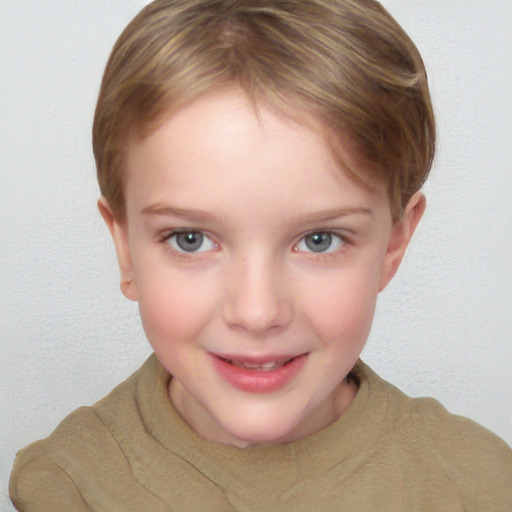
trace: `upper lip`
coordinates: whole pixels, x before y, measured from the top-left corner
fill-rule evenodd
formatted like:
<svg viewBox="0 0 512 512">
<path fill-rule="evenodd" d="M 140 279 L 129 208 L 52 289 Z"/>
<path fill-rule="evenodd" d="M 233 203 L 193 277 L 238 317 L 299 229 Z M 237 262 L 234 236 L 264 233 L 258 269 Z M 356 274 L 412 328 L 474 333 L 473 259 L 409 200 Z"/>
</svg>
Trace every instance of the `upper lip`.
<svg viewBox="0 0 512 512">
<path fill-rule="evenodd" d="M 214 354 L 213 355 L 219 358 L 230 361 L 235 361 L 245 363 L 260 365 L 276 362 L 278 363 L 290 360 L 305 354 L 306 353 L 290 354 L 278 354 L 256 355 L 223 354 Z"/>
</svg>

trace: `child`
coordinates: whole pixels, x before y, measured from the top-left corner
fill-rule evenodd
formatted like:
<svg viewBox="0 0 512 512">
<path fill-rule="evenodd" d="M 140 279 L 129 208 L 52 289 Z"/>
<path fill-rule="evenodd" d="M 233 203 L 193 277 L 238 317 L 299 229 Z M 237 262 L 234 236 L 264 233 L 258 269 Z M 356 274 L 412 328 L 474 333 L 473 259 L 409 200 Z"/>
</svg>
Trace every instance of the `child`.
<svg viewBox="0 0 512 512">
<path fill-rule="evenodd" d="M 94 121 L 93 140 L 102 197 L 98 205 L 116 244 L 123 294 L 138 302 L 145 331 L 155 354 L 131 377 L 93 407 L 80 408 L 65 419 L 48 439 L 30 445 L 17 456 L 11 479 L 11 497 L 19 510 L 197 511 L 302 510 L 511 510 L 512 453 L 502 440 L 468 420 L 450 415 L 433 399 L 409 399 L 358 360 L 369 333 L 377 296 L 393 277 L 424 210 L 426 201 L 420 191 L 434 157 L 435 130 L 424 68 L 415 46 L 378 3 L 368 0 L 157 0 L 144 9 L 123 32 L 113 51 L 104 76 Z"/>
</svg>

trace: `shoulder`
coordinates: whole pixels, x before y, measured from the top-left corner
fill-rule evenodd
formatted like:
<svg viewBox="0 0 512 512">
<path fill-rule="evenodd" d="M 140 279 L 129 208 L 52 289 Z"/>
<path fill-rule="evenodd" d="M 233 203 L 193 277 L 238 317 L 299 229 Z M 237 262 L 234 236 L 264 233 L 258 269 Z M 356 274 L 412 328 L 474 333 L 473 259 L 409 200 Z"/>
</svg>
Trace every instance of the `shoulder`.
<svg viewBox="0 0 512 512">
<path fill-rule="evenodd" d="M 404 460 L 404 464 L 422 473 L 427 480 L 448 482 L 464 500 L 470 510 L 512 510 L 512 449 L 499 437 L 482 426 L 467 418 L 452 414 L 434 398 L 413 398 L 409 397 L 365 367 L 364 372 L 374 390 L 376 395 L 389 401 L 389 429 L 383 442 L 383 450 L 391 450 Z M 495 508 L 498 502 L 503 503 L 505 508 Z M 477 504 L 474 508 L 469 504 Z"/>
<path fill-rule="evenodd" d="M 62 468 L 50 461 L 42 459 L 30 459 L 21 463 L 16 464 L 11 475 L 9 486 L 9 491 L 12 502 L 18 510 L 29 511 L 52 511 L 65 509 L 79 512 L 89 510 L 82 496 L 73 482 Z"/>
<path fill-rule="evenodd" d="M 480 461 L 492 461 L 496 466 L 512 471 L 512 449 L 498 436 L 474 421 L 467 418 L 450 413 L 443 405 L 433 398 L 408 398 L 403 417 L 398 421 L 404 433 L 408 433 L 428 443 L 433 453 L 436 453 L 440 460 L 446 459 L 446 463 L 453 465 L 459 463 L 463 465 Z"/>
<path fill-rule="evenodd" d="M 109 478 L 114 472 L 131 474 L 131 470 L 118 440 L 113 432 L 114 425 L 109 422 L 108 414 L 112 411 L 123 411 L 122 415 L 117 417 L 117 423 L 123 425 L 125 433 L 130 431 L 130 425 L 139 421 L 135 397 L 140 373 L 145 371 L 147 363 L 127 380 L 118 386 L 108 395 L 92 407 L 81 407 L 67 416 L 47 438 L 34 442 L 17 453 L 11 474 L 9 488 L 12 501 L 19 510 L 89 510 L 88 490 L 97 486 L 96 480 L 101 481 Z M 70 505 L 63 508 L 63 504 Z"/>
<path fill-rule="evenodd" d="M 89 408 L 81 408 L 68 415 L 48 438 L 33 443 L 17 453 L 10 478 L 9 487 L 10 496 L 15 506 L 20 510 L 34 510 L 43 511 L 58 510 L 66 503 L 68 510 L 89 510 L 73 479 L 68 472 L 68 462 L 82 458 L 81 451 L 85 450 L 85 446 L 91 444 L 91 439 L 98 438 L 105 435 L 104 428 Z M 98 446 L 97 441 L 92 444 Z"/>
<path fill-rule="evenodd" d="M 393 425 L 392 431 L 402 433 L 404 445 L 412 441 L 422 444 L 427 444 L 430 452 L 454 462 L 459 459 L 464 463 L 481 457 L 486 458 L 486 454 L 492 454 L 497 464 L 501 463 L 508 469 L 512 469 L 512 449 L 498 436 L 469 418 L 450 413 L 438 400 L 428 397 L 413 398 L 408 396 L 392 384 L 381 378 L 364 363 L 359 362 L 356 368 L 358 378 L 368 382 L 374 402 L 388 402 L 387 413 L 389 422 Z"/>
<path fill-rule="evenodd" d="M 423 398 L 421 399 L 410 399 L 409 411 L 402 421 L 404 434 L 409 434 L 423 447 L 424 457 L 430 461 L 445 478 L 449 479 L 468 503 L 479 504 L 477 510 L 512 510 L 512 449 L 498 436 L 470 419 L 449 413 L 440 403 L 433 399 Z"/>
</svg>

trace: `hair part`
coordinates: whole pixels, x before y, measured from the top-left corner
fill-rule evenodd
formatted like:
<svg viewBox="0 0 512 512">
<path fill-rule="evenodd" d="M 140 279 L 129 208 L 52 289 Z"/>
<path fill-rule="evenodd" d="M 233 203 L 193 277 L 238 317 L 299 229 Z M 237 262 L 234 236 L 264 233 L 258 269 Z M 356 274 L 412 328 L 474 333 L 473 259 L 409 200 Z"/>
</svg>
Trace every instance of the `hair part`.
<svg viewBox="0 0 512 512">
<path fill-rule="evenodd" d="M 130 142 L 148 136 L 181 106 L 209 90 L 234 85 L 243 88 L 255 106 L 264 101 L 293 118 L 302 113 L 313 116 L 325 127 L 331 146 L 342 162 L 348 136 L 362 166 L 348 168 L 348 173 L 361 182 L 368 183 L 375 179 L 384 181 L 388 189 L 393 219 L 398 219 L 411 196 L 421 188 L 431 168 L 435 149 L 435 126 L 426 73 L 420 54 L 406 33 L 378 2 L 371 0 L 156 0 L 144 8 L 125 29 L 115 44 L 104 73 L 95 114 L 93 130 L 93 147 L 100 190 L 119 219 L 124 219 L 126 213 L 123 186 L 124 159 Z"/>
</svg>

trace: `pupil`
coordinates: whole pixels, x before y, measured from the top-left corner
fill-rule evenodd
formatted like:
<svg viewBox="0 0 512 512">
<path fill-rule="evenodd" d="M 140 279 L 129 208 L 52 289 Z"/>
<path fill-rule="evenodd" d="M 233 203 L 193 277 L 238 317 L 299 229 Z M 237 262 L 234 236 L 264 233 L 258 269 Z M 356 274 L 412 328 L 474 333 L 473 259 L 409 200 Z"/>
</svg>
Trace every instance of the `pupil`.
<svg viewBox="0 0 512 512">
<path fill-rule="evenodd" d="M 203 237 L 202 233 L 194 232 L 190 232 L 188 233 L 181 233 L 177 235 L 176 240 L 179 247 L 184 251 L 191 252 L 195 251 L 201 247 L 203 241 Z"/>
<path fill-rule="evenodd" d="M 329 248 L 332 242 L 332 237 L 330 233 L 323 232 L 325 233 L 315 233 L 308 236 L 305 240 L 307 246 L 311 251 L 316 252 L 322 252 Z"/>
</svg>

